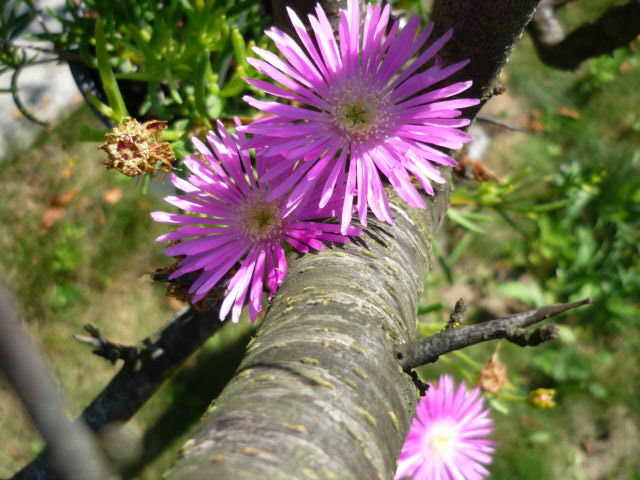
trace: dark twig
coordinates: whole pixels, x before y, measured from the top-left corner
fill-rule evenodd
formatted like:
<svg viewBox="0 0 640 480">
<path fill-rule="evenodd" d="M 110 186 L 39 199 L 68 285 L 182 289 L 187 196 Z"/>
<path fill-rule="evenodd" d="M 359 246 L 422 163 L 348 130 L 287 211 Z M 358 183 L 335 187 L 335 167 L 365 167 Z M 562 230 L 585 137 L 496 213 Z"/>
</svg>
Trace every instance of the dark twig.
<svg viewBox="0 0 640 480">
<path fill-rule="evenodd" d="M 134 346 L 127 346 L 115 343 L 105 339 L 101 335 L 99 330 L 90 324 L 88 324 L 83 327 L 89 333 L 90 337 L 79 335 L 73 335 L 73 338 L 82 343 L 95 347 L 93 351 L 95 355 L 100 356 L 108 360 L 114 365 L 118 359 L 124 360 L 125 364 L 131 364 L 139 358 L 140 350 Z"/>
<path fill-rule="evenodd" d="M 557 334 L 557 327 L 553 325 L 545 325 L 532 331 L 525 330 L 525 328 L 546 319 L 583 305 L 592 303 L 592 299 L 586 299 L 577 302 L 549 305 L 507 317 L 458 328 L 451 328 L 450 323 L 441 331 L 429 337 L 394 346 L 394 353 L 406 371 L 419 366 L 437 361 L 440 355 L 464 348 L 468 346 L 490 340 L 502 338 L 521 346 L 535 346 L 545 341 L 553 339 Z"/>
<path fill-rule="evenodd" d="M 180 313 L 158 333 L 149 337 L 142 342 L 143 346 L 137 351 L 150 353 L 143 355 L 138 354 L 135 362 L 127 362 L 102 391 L 83 412 L 82 417 L 93 431 L 98 432 L 110 423 L 128 421 L 185 360 L 192 354 L 212 335 L 224 325 L 218 318 L 219 304 L 204 313 L 190 308 Z M 13 480 L 52 480 L 56 478 L 51 468 L 42 454 L 13 477 Z M 100 342 L 94 337 L 99 346 Z"/>
<path fill-rule="evenodd" d="M 445 329 L 457 328 L 465 322 L 466 318 L 467 305 L 463 298 L 460 298 L 456 303 L 453 311 L 450 315 L 450 318 L 445 327 Z"/>
<path fill-rule="evenodd" d="M 34 424 L 47 444 L 47 455 L 55 472 L 64 480 L 104 480 L 117 478 L 107 470 L 103 462 L 97 444 L 84 423 L 80 422 L 71 423 L 67 418 L 63 401 L 45 365 L 26 335 L 12 305 L 8 292 L 0 285 L 0 368 L 4 373 L 25 406 Z"/>
<path fill-rule="evenodd" d="M 489 124 L 512 131 L 529 134 L 530 132 L 522 128 L 516 127 L 489 117 L 479 115 L 476 117 L 476 121 L 485 123 Z"/>
<path fill-rule="evenodd" d="M 533 37 L 534 43 L 539 56 L 543 62 L 554 68 L 570 70 L 576 69 L 582 62 L 592 57 L 611 52 L 617 48 L 627 45 L 640 34 L 640 0 L 631 0 L 627 4 L 610 8 L 593 22 L 581 26 L 566 36 L 562 27 L 555 15 L 553 0 L 543 0 L 534 17 L 529 29 Z"/>
</svg>

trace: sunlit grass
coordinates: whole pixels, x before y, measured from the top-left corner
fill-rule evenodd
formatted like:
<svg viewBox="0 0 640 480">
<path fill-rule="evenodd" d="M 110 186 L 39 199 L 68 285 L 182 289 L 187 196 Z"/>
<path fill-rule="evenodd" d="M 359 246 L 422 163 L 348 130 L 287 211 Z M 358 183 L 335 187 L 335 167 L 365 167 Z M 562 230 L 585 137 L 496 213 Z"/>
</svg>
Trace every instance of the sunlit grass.
<svg viewBox="0 0 640 480">
<path fill-rule="evenodd" d="M 94 143 L 84 143 L 77 140 L 78 124 L 87 124 L 100 128 L 91 114 L 83 107 L 51 132 L 45 132 L 33 147 L 2 160 L 0 174 L 0 246 L 3 252 L 0 262 L 0 275 L 19 298 L 24 317 L 37 344 L 42 348 L 67 398 L 71 414 L 75 416 L 98 394 L 119 368 L 91 354 L 91 349 L 73 340 L 71 335 L 81 333 L 84 324 L 92 323 L 110 340 L 133 345 L 162 327 L 175 312 L 170 308 L 162 286 L 153 284 L 149 274 L 170 262 L 153 239 L 165 229 L 149 219 L 149 212 L 160 207 L 162 202 L 143 193 L 135 181 L 106 170 L 99 165 L 103 154 Z M 134 432 L 154 432 L 139 441 L 145 444 L 144 455 L 129 468 L 131 478 L 156 479 L 167 469 L 177 450 L 206 407 L 209 400 L 232 373 L 244 348 L 249 327 L 245 324 L 226 329 L 211 340 L 131 421 Z M 0 477 L 8 477 L 42 448 L 42 442 L 30 426 L 17 401 L 0 377 Z"/>
</svg>

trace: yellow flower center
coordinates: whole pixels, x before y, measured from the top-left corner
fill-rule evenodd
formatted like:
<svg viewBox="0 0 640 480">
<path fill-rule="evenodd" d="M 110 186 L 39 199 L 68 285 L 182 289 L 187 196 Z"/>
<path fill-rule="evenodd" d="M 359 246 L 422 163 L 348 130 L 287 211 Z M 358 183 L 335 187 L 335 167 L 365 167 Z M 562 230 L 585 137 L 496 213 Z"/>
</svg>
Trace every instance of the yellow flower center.
<svg viewBox="0 0 640 480">
<path fill-rule="evenodd" d="M 339 133 L 349 142 L 361 142 L 383 135 L 388 119 L 387 111 L 390 106 L 388 100 L 377 92 L 362 87 L 362 78 L 359 82 L 353 81 L 334 89 L 329 96 L 329 102 L 332 106 L 329 112 L 332 124 Z"/>
<path fill-rule="evenodd" d="M 280 236 L 282 229 L 282 220 L 280 216 L 280 209 L 276 202 L 270 201 L 266 201 L 264 192 L 256 192 L 251 196 L 238 208 L 238 226 L 241 231 L 254 241 L 258 241 L 274 239 Z"/>
</svg>

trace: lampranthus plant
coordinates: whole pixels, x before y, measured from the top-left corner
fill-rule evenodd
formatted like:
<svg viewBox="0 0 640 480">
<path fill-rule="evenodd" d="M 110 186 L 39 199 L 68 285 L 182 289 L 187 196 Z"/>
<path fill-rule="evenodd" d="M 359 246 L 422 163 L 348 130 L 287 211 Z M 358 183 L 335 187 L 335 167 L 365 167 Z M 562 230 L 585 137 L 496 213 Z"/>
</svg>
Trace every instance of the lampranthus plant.
<svg viewBox="0 0 640 480">
<path fill-rule="evenodd" d="M 314 220 L 335 216 L 334 206 L 329 204 L 322 208 L 302 204 L 294 209 L 286 209 L 284 203 L 287 190 L 280 187 L 290 172 L 283 172 L 266 183 L 262 178 L 268 162 L 257 162 L 254 169 L 248 151 L 240 146 L 245 142 L 242 134 L 227 134 L 222 124 L 218 121 L 218 135 L 210 131 L 206 138 L 209 148 L 195 137 L 191 140 L 201 157 L 187 156 L 183 162 L 190 173 L 185 180 L 173 174 L 169 176 L 174 186 L 187 195 L 167 196 L 165 201 L 189 213 L 152 212 L 151 216 L 154 220 L 179 226 L 176 231 L 162 235 L 156 240 L 177 242 L 164 249 L 165 255 L 182 257 L 169 279 L 174 279 L 191 272 L 201 272 L 189 289 L 192 304 L 198 302 L 233 270 L 220 311 L 220 320 L 225 319 L 231 311 L 232 321 L 237 322 L 248 295 L 249 315 L 252 322 L 261 310 L 261 301 L 265 279 L 270 295 L 280 286 L 286 273 L 286 262 L 283 244 L 287 243 L 300 252 L 323 249 L 323 242 L 346 242 L 348 237 L 340 233 L 339 225 Z M 360 235 L 359 229 L 354 227 L 346 231 L 346 235 Z M 273 199 L 268 197 L 271 192 L 277 192 Z"/>
<path fill-rule="evenodd" d="M 472 82 L 466 81 L 431 89 L 467 64 L 468 59 L 444 67 L 436 54 L 451 37 L 451 30 L 427 47 L 426 43 L 433 28 L 432 23 L 421 31 L 419 17 L 413 16 L 402 29 L 397 20 L 390 25 L 390 7 L 367 4 L 362 28 L 358 0 L 349 0 L 347 11 L 341 10 L 337 42 L 325 13 L 320 5 L 316 5 L 316 16 L 310 15 L 309 20 L 314 32 L 315 42 L 293 9 L 288 9 L 289 16 L 302 46 L 282 31 L 272 28 L 266 32 L 281 53 L 283 58 L 261 48 L 252 49 L 262 59 L 248 59 L 250 64 L 282 86 L 257 79 L 246 79 L 251 85 L 277 97 L 300 104 L 296 106 L 244 97 L 247 103 L 273 116 L 254 121 L 244 130 L 254 135 L 249 145 L 268 148 L 266 155 L 287 157 L 290 162 L 297 162 L 296 171 L 287 181 L 293 188 L 288 200 L 289 204 L 300 202 L 317 188 L 321 190 L 319 206 L 326 205 L 336 194 L 335 184 L 346 176 L 346 193 L 342 199 L 341 224 L 344 233 L 351 220 L 355 195 L 360 222 L 366 226 L 367 206 L 378 219 L 393 223 L 381 176 L 389 180 L 403 200 L 413 207 L 425 208 L 425 203 L 411 181 L 412 174 L 428 194 L 434 194 L 431 182 L 442 183 L 444 179 L 435 164 L 455 166 L 457 162 L 437 148 L 458 149 L 471 138 L 459 129 L 469 124 L 469 120 L 462 118 L 460 109 L 478 104 L 478 99 L 463 98 L 444 100 L 468 89 Z"/>
<path fill-rule="evenodd" d="M 469 391 L 463 381 L 456 389 L 453 379 L 447 375 L 442 375 L 435 386 L 429 389 L 417 405 L 416 414 L 400 454 L 395 479 L 428 480 L 478 480 L 484 478 L 489 473 L 484 466 L 492 462 L 493 442 L 485 438 L 492 432 L 492 421 L 488 416 L 488 410 L 484 408 L 483 399 L 478 388 Z"/>
</svg>

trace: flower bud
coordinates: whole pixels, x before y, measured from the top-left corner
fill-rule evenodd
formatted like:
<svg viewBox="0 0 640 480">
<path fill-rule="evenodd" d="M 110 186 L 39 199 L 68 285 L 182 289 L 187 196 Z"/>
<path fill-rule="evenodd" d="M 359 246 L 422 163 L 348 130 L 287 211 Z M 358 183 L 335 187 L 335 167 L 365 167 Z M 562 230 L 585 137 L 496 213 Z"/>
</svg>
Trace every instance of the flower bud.
<svg viewBox="0 0 640 480">
<path fill-rule="evenodd" d="M 556 392 L 554 389 L 548 389 L 540 388 L 535 390 L 534 390 L 529 393 L 529 403 L 535 407 L 541 409 L 550 408 L 554 408 L 556 405 L 554 399 Z"/>
</svg>

